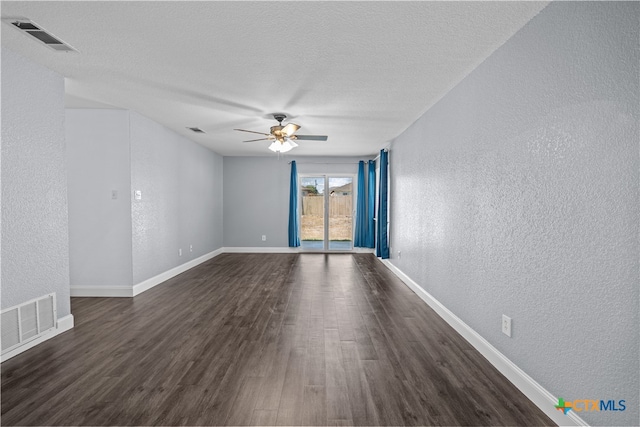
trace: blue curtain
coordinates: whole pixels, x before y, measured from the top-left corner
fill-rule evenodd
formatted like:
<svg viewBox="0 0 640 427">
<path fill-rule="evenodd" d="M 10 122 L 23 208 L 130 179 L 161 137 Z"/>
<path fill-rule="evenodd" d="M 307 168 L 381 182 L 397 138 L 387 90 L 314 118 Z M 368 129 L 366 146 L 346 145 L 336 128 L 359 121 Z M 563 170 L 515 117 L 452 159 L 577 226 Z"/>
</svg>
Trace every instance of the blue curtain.
<svg viewBox="0 0 640 427">
<path fill-rule="evenodd" d="M 356 225 L 354 247 L 365 247 L 367 238 L 367 221 L 365 185 L 364 161 L 359 161 L 358 172 L 357 202 L 356 209 Z"/>
<path fill-rule="evenodd" d="M 289 245 L 291 247 L 300 247 L 299 227 L 298 204 L 297 168 L 295 161 L 291 161 L 290 195 L 288 235 Z"/>
<path fill-rule="evenodd" d="M 375 171 L 375 161 L 369 160 L 368 164 L 367 191 L 367 227 L 365 247 L 371 248 L 375 247 Z"/>
<path fill-rule="evenodd" d="M 376 255 L 384 259 L 389 258 L 388 237 L 387 223 L 388 219 L 388 203 L 387 199 L 388 171 L 388 152 L 385 150 L 381 150 L 380 155 L 380 171 L 379 194 L 378 214 L 377 219 L 378 220 L 377 229 L 378 234 L 377 239 L 378 243 L 376 251 Z"/>
</svg>

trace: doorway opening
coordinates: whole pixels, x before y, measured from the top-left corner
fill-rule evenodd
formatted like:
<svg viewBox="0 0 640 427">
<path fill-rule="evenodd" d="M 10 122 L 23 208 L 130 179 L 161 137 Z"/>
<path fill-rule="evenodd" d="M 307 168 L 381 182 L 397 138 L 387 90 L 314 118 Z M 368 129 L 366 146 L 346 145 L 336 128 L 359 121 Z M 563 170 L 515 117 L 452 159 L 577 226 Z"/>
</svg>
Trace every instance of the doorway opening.
<svg viewBox="0 0 640 427">
<path fill-rule="evenodd" d="M 353 176 L 306 175 L 302 175 L 300 179 L 300 200 L 301 248 L 305 250 L 330 251 L 351 251 L 353 247 L 353 218 L 354 214 L 353 205 Z"/>
</svg>

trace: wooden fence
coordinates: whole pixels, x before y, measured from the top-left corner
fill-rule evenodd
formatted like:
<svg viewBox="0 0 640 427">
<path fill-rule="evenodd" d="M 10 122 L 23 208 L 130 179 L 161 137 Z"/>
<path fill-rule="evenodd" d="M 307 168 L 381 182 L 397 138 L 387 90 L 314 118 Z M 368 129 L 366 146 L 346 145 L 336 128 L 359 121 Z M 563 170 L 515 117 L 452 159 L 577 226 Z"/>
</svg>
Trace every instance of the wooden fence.
<svg viewBox="0 0 640 427">
<path fill-rule="evenodd" d="M 340 195 L 329 196 L 329 217 L 344 216 L 352 216 L 353 212 L 353 197 L 350 195 L 346 196 Z M 309 215 L 322 216 L 324 209 L 324 196 L 320 195 L 310 195 L 302 197 L 302 215 Z"/>
</svg>

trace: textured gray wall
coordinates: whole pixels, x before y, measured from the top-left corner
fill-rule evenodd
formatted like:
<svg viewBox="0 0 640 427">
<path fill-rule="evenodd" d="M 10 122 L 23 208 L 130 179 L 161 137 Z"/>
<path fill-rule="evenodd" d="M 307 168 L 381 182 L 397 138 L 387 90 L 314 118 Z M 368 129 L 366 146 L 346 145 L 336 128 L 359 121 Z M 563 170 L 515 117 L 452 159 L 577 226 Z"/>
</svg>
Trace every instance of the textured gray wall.
<svg viewBox="0 0 640 427">
<path fill-rule="evenodd" d="M 224 157 L 224 247 L 288 247 L 288 210 L 290 167 L 288 158 L 283 156 L 279 158 L 275 155 L 266 157 Z M 263 242 L 260 238 L 263 234 L 267 236 L 267 241 Z"/>
<path fill-rule="evenodd" d="M 70 314 L 68 223 L 65 142 L 64 80 L 62 76 L 2 47 L 2 150 L 1 193 L 2 201 L 2 286 L 1 293 L 3 309 L 52 292 L 57 293 L 57 314 L 59 318 Z"/>
<path fill-rule="evenodd" d="M 70 271 L 71 287 L 113 287 L 132 286 L 131 203 L 130 147 L 129 140 L 129 112 L 122 110 L 87 110 L 68 109 L 66 113 L 66 133 L 68 168 L 69 227 Z M 112 199 L 112 190 L 118 190 L 117 199 Z"/>
<path fill-rule="evenodd" d="M 394 251 L 392 262 L 554 395 L 572 399 L 626 399 L 626 412 L 580 412 L 588 424 L 638 425 L 639 371 L 639 147 L 639 31 L 640 3 L 561 2 L 551 4 L 392 143 L 390 156 L 391 190 L 391 245 Z M 513 338 L 502 335 L 499 322 L 503 313 L 513 318 Z"/>
<path fill-rule="evenodd" d="M 262 157 L 224 157 L 224 247 L 288 247 L 288 213 L 289 199 L 290 161 L 296 160 L 299 174 L 318 173 L 357 175 L 357 160 L 369 160 L 350 157 L 327 157 L 279 156 L 274 155 Z M 260 240 L 262 235 L 267 235 L 267 241 Z M 356 181 L 353 188 L 357 188 Z"/>
<path fill-rule="evenodd" d="M 138 283 L 222 247 L 222 193 L 223 161 L 222 157 L 137 113 L 130 112 L 131 169 L 132 191 L 141 190 L 142 200 L 132 200 L 132 240 L 133 284 Z M 178 255 L 178 248 L 182 248 L 182 256 Z M 193 252 L 189 252 L 189 245 L 193 245 Z"/>
</svg>

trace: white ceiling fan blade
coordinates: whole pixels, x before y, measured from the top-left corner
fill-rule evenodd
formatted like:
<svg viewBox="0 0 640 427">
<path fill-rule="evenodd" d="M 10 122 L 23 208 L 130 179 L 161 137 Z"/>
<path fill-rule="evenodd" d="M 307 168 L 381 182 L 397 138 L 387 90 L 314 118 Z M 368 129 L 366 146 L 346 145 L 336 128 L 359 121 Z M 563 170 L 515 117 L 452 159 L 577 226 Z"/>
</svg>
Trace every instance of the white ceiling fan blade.
<svg viewBox="0 0 640 427">
<path fill-rule="evenodd" d="M 298 125 L 293 123 L 289 123 L 281 130 L 282 132 L 283 133 L 289 136 L 292 136 L 301 126 Z"/>
<path fill-rule="evenodd" d="M 252 140 L 242 141 L 243 143 L 259 141 L 267 140 L 271 140 L 274 139 L 269 137 L 267 138 L 254 139 Z"/>
<path fill-rule="evenodd" d="M 270 136 L 270 134 L 266 133 L 253 131 L 249 130 L 239 129 L 235 129 L 233 130 L 239 131 L 253 133 L 257 134 L 262 135 Z"/>
</svg>

